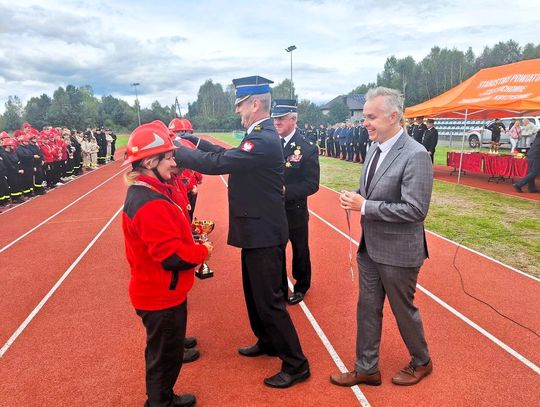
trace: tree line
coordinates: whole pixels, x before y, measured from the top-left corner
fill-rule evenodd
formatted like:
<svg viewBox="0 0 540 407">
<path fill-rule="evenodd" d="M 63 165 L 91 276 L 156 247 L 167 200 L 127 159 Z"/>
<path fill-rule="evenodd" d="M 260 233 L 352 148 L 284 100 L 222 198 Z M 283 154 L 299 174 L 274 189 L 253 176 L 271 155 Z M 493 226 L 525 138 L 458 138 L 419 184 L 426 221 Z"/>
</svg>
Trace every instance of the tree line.
<svg viewBox="0 0 540 407">
<path fill-rule="evenodd" d="M 486 46 L 480 55 L 476 56 L 470 47 L 465 51 L 434 46 L 426 57 L 417 62 L 410 56 L 399 58 L 392 56 L 388 57 L 381 72 L 377 75 L 376 82 L 359 85 L 350 91 L 349 95 L 365 93 L 370 87 L 385 86 L 401 90 L 405 97 L 405 106 L 411 106 L 437 96 L 467 79 L 481 69 L 502 65 L 528 59 L 540 58 L 540 44 L 529 43 L 521 47 L 515 40 L 496 43 L 493 47 Z M 137 102 L 132 105 L 110 95 L 97 98 L 90 86 L 77 87 L 69 85 L 55 90 L 52 97 L 45 94 L 30 99 L 24 107 L 18 96 L 10 96 L 5 104 L 5 112 L 0 117 L 0 130 L 17 130 L 25 120 L 37 128 L 49 125 L 81 129 L 97 126 L 109 127 L 117 132 L 130 131 L 138 125 Z M 187 116 L 197 130 L 232 130 L 241 128 L 238 116 L 234 112 L 234 89 L 232 84 L 225 87 L 209 79 L 200 86 L 196 101 L 188 104 Z M 321 124 L 342 122 L 351 116 L 344 103 L 333 103 L 327 116 L 323 115 L 319 106 L 307 99 L 299 97 L 293 84 L 288 78 L 273 87 L 271 96 L 278 99 L 290 99 L 292 94 L 298 101 L 299 123 Z M 178 114 L 175 105 L 163 106 L 156 100 L 150 107 L 140 109 L 141 122 L 145 123 L 157 119 L 167 123 Z"/>
</svg>

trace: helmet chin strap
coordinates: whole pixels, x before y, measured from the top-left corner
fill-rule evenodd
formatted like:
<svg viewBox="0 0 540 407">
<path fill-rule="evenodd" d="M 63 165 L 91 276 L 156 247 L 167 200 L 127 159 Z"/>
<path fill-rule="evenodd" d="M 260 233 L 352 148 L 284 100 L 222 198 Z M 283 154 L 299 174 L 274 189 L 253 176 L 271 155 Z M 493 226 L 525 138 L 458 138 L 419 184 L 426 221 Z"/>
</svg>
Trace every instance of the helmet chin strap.
<svg viewBox="0 0 540 407">
<path fill-rule="evenodd" d="M 157 165 L 153 168 L 152 167 L 152 171 L 156 177 L 161 181 L 159 182 L 165 183 L 165 181 L 159 172 L 157 168 L 158 167 L 160 162 L 165 158 L 165 154 L 161 153 L 158 157 L 158 161 Z"/>
</svg>

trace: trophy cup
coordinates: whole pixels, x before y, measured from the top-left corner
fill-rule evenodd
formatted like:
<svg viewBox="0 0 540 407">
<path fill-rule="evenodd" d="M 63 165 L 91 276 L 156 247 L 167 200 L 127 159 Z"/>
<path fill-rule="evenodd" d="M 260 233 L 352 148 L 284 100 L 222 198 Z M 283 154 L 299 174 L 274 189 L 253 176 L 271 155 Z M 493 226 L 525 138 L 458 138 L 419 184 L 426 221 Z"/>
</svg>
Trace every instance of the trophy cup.
<svg viewBox="0 0 540 407">
<path fill-rule="evenodd" d="M 208 236 L 213 230 L 215 226 L 215 222 L 211 220 L 199 220 L 195 219 L 192 224 L 193 232 L 193 237 L 197 242 L 202 243 L 208 241 Z M 204 279 L 213 277 L 213 272 L 204 261 L 199 268 L 195 273 L 196 277 L 200 279 Z"/>
</svg>

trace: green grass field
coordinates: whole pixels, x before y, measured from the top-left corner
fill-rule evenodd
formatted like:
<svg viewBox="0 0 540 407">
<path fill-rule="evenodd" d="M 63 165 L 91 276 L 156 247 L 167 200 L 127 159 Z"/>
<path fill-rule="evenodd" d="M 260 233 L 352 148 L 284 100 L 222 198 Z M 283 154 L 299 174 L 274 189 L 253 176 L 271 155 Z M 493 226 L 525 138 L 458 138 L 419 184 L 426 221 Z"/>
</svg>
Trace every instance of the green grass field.
<svg viewBox="0 0 540 407">
<path fill-rule="evenodd" d="M 540 278 L 540 203 L 472 188 L 461 185 L 454 185 L 443 182 L 435 181 L 430 209 L 426 222 L 427 229 L 492 257 L 532 275 Z M 361 165 L 325 157 L 320 157 L 321 184 L 338 191 L 357 189 Z M 237 146 L 243 135 L 236 136 L 230 133 L 211 133 L 211 135 L 233 146 Z M 446 164 L 446 153 L 451 148 L 443 147 L 436 150 L 435 163 Z"/>
</svg>

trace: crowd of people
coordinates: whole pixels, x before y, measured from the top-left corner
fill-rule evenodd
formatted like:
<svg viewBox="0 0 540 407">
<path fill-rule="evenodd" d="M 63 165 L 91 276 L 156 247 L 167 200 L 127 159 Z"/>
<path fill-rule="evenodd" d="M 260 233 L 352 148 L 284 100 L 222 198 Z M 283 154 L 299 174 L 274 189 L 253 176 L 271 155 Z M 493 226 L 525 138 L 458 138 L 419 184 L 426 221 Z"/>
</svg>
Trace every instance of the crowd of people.
<svg viewBox="0 0 540 407">
<path fill-rule="evenodd" d="M 310 141 L 317 144 L 321 155 L 340 159 L 351 162 L 364 163 L 367 152 L 372 143 L 367 130 L 364 125 L 364 119 L 359 120 L 349 121 L 339 123 L 326 125 L 322 124 L 317 128 L 312 124 L 306 123 L 301 133 Z M 415 119 L 403 120 L 402 125 L 413 139 L 424 146 L 430 155 L 432 163 L 438 141 L 438 134 L 437 130 L 434 126 L 434 119 L 428 119 L 424 122 L 424 117 L 418 117 Z"/>
<path fill-rule="evenodd" d="M 0 211 L 15 204 L 19 204 L 34 196 L 43 195 L 49 190 L 65 183 L 82 174 L 84 170 L 90 171 L 102 165 L 114 160 L 116 136 L 110 129 L 96 128 L 89 128 L 82 132 L 64 127 L 45 127 L 40 131 L 34 128 L 28 123 L 24 123 L 22 129 L 14 131 L 12 135 L 4 131 L 0 133 Z"/>
</svg>

